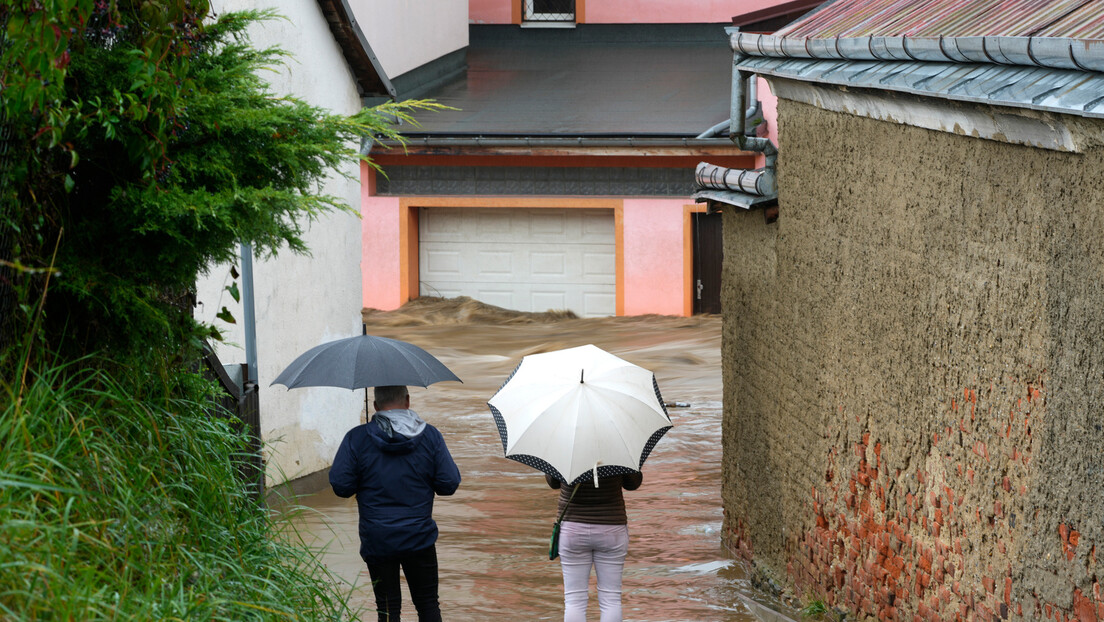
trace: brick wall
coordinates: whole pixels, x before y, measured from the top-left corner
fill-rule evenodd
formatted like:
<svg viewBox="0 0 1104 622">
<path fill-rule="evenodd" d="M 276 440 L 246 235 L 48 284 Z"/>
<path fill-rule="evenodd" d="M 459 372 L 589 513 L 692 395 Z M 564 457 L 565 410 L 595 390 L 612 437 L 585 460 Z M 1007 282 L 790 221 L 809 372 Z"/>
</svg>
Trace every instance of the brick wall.
<svg viewBox="0 0 1104 622">
<path fill-rule="evenodd" d="M 891 620 L 1012 620 L 1104 621 L 1104 415 L 1104 149 L 1084 154 L 1062 154 L 838 114 L 780 100 L 780 219 L 767 225 L 760 212 L 725 211 L 724 335 L 724 492 L 726 545 L 803 601 L 816 597 L 856 615 Z"/>
</svg>

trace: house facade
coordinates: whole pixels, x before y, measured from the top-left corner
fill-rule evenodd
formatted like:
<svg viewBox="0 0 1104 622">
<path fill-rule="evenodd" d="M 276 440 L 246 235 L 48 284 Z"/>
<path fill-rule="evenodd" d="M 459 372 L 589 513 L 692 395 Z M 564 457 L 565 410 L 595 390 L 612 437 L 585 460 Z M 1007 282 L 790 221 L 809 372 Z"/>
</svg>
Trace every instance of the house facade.
<svg viewBox="0 0 1104 622">
<path fill-rule="evenodd" d="M 363 168 L 363 288 L 365 308 L 394 309 L 416 296 L 468 296 L 496 306 L 525 311 L 570 310 L 581 316 L 658 314 L 677 315 L 719 311 L 720 288 L 719 265 L 719 218 L 706 217 L 705 208 L 690 199 L 694 179 L 686 172 L 704 157 L 733 166 L 751 166 L 755 157 L 727 139 L 729 55 L 723 30 L 734 14 L 730 2 L 551 2 L 471 1 L 466 19 L 450 25 L 466 35 L 466 45 L 407 71 L 387 65 L 384 51 L 372 41 L 399 99 L 429 97 L 454 109 L 419 116 L 420 125 L 404 129 L 407 144 L 372 144 L 370 153 L 386 175 Z"/>
<path fill-rule="evenodd" d="M 720 218 L 689 198 L 693 185 L 692 167 L 703 158 L 735 167 L 754 165 L 756 154 L 744 151 L 727 138 L 730 53 L 724 29 L 733 16 L 729 3 L 673 1 L 573 3 L 568 11 L 544 3 L 468 0 L 414 3 L 397 0 L 321 0 L 294 2 L 221 0 L 214 10 L 271 8 L 286 18 L 268 21 L 250 33 L 255 46 L 280 46 L 291 54 L 286 66 L 269 76 L 273 89 L 346 115 L 390 99 L 432 98 L 458 109 L 419 116 L 420 125 L 406 128 L 407 145 L 367 142 L 362 147 L 386 174 L 353 163 L 319 190 L 360 207 L 361 217 L 335 213 L 312 223 L 306 237 L 311 255 L 252 259 L 255 341 L 245 330 L 246 307 L 226 290 L 245 263 L 213 267 L 199 279 L 197 317 L 225 329 L 227 340 L 215 347 L 223 363 L 247 362 L 247 343 L 256 343 L 255 380 L 260 388 L 261 431 L 270 486 L 287 481 L 306 491 L 319 486 L 344 433 L 364 417 L 364 393 L 323 387 L 289 390 L 270 383 L 297 355 L 321 343 L 360 334 L 362 308 L 394 309 L 416 296 L 471 296 L 492 304 L 522 310 L 571 309 L 581 316 L 720 312 Z M 759 112 L 773 132 L 773 104 L 764 83 Z M 742 4 L 740 10 L 764 11 L 793 2 L 762 1 Z M 225 325 L 216 316 L 225 306 L 239 322 Z"/>
<path fill-rule="evenodd" d="M 765 77 L 778 98 L 777 219 L 770 222 L 755 210 L 724 209 L 724 542 L 802 600 L 815 597 L 858 618 L 914 620 L 1104 620 L 1100 550 L 1104 542 L 1104 389 L 1104 54 L 1101 3 L 851 1 L 839 0 L 769 36 L 733 32 L 731 40 L 738 69 Z"/>
<path fill-rule="evenodd" d="M 364 393 L 323 387 L 290 390 L 270 384 L 297 355 L 320 343 L 361 334 L 361 247 L 360 222 L 355 214 L 335 213 L 313 221 L 304 236 L 311 255 L 295 255 L 287 251 L 274 258 L 252 258 L 253 294 L 243 288 L 243 296 L 251 298 L 255 311 L 256 376 L 268 487 L 327 469 L 345 432 L 359 422 L 364 406 Z M 312 2 L 287 3 L 222 0 L 212 3 L 214 12 L 271 8 L 287 19 L 266 20 L 249 31 L 254 47 L 280 46 L 292 56 L 280 71 L 265 74 L 274 93 L 290 95 L 340 114 L 352 114 L 361 109 L 361 91 L 319 5 Z M 240 261 L 234 264 L 213 266 L 198 279 L 196 317 L 225 330 L 225 342 L 213 344 L 222 363 L 247 363 L 246 301 L 237 302 L 225 288 L 235 281 L 231 268 L 242 274 L 246 264 Z M 347 179 L 334 175 L 319 191 L 341 198 L 350 206 L 359 204 L 358 162 L 350 162 L 343 172 Z M 216 318 L 224 306 L 237 320 L 230 325 Z"/>
</svg>

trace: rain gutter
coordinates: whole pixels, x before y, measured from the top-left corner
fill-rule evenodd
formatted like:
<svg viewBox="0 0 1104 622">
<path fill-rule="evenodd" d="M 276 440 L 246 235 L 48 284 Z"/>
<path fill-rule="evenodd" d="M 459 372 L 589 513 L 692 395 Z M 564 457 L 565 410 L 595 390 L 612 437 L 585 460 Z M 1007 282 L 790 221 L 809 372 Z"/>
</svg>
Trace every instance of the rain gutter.
<svg viewBox="0 0 1104 622">
<path fill-rule="evenodd" d="M 752 188 L 754 194 L 762 196 L 777 195 L 775 168 L 778 153 L 776 147 L 769 138 L 745 136 L 746 122 L 744 112 L 747 108 L 747 98 L 750 90 L 746 86 L 754 75 L 739 68 L 740 63 L 749 56 L 734 47 L 732 72 L 731 113 L 729 133 L 729 139 L 744 150 L 762 153 L 765 157 L 764 167 L 751 171 L 746 171 L 742 178 L 747 179 L 740 184 L 741 189 L 745 192 Z M 737 27 L 730 27 L 726 29 L 733 41 L 739 33 Z"/>
<path fill-rule="evenodd" d="M 1044 37 L 979 36 L 975 37 L 897 37 L 881 36 L 820 38 L 793 38 L 768 34 L 744 33 L 728 28 L 732 50 L 745 55 L 784 58 L 857 60 L 872 61 L 907 61 L 999 64 L 1104 72 L 1104 40 Z"/>
<path fill-rule="evenodd" d="M 760 153 L 765 157 L 764 167 L 752 170 L 726 168 L 704 162 L 699 163 L 695 171 L 696 192 L 692 195 L 696 202 L 706 202 L 709 206 L 706 213 L 714 213 L 718 203 L 749 209 L 756 207 L 768 207 L 767 218 L 771 223 L 777 214 L 777 186 L 775 169 L 778 151 L 771 139 L 746 135 L 747 121 L 745 112 L 749 107 L 748 97 L 755 97 L 753 86 L 757 78 L 752 72 L 740 70 L 741 63 L 747 59 L 748 55 L 734 48 L 731 85 L 729 139 L 742 150 Z M 733 38 L 738 32 L 738 27 L 730 27 L 725 29 Z"/>
<path fill-rule="evenodd" d="M 491 137 L 477 136 L 464 137 L 448 136 L 418 136 L 404 135 L 402 142 L 393 140 L 379 141 L 379 145 L 390 148 L 401 148 L 404 144 L 408 146 L 459 147 L 648 147 L 709 147 L 726 146 L 732 143 L 726 138 L 707 138 L 669 137 L 665 138 L 631 137 L 616 138 L 602 137 L 561 137 L 495 136 Z"/>
</svg>

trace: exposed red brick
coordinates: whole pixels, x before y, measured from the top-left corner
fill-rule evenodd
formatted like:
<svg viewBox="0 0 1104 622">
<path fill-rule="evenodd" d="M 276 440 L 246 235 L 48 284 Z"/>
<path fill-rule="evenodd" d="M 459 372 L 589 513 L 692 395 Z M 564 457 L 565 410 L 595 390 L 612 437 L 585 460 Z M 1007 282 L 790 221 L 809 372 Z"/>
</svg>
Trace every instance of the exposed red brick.
<svg viewBox="0 0 1104 622">
<path fill-rule="evenodd" d="M 1092 600 L 1085 596 L 1079 588 L 1075 588 L 1073 596 L 1073 612 L 1078 622 L 1098 622 L 1098 618 L 1095 605 Z"/>
</svg>

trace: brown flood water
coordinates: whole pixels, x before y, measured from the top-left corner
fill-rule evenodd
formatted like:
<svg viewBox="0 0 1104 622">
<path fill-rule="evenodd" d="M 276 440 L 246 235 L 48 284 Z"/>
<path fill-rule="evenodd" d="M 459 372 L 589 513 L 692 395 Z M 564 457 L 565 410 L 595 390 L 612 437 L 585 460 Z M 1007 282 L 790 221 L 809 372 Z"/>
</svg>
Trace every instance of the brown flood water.
<svg viewBox="0 0 1104 622">
<path fill-rule="evenodd" d="M 501 443 L 486 403 L 525 355 L 591 343 L 654 372 L 665 402 L 689 405 L 668 408 L 675 427 L 658 443 L 644 466 L 644 486 L 626 494 L 631 542 L 624 573 L 623 604 L 625 621 L 757 621 L 741 597 L 771 602 L 751 587 L 744 569 L 721 547 L 721 397 L 720 318 L 716 316 L 577 319 L 505 311 L 465 299 L 422 299 L 391 313 L 366 313 L 367 333 L 410 341 L 433 353 L 464 381 L 411 388 L 412 409 L 441 430 L 464 479 L 456 495 L 435 500 L 435 518 L 439 527 L 440 596 L 446 621 L 562 620 L 562 586 L 559 563 L 547 560 L 547 543 L 555 513 L 557 491 L 548 489 L 540 472 L 502 457 Z M 369 576 L 358 554 L 356 504 L 325 491 L 298 500 L 308 508 L 302 527 L 308 542 L 325 548 L 324 563 L 351 588 L 352 605 L 363 608 L 362 620 L 375 620 Z M 598 619 L 592 577 L 589 617 Z M 409 619 L 416 619 L 404 586 L 404 612 Z"/>
</svg>

